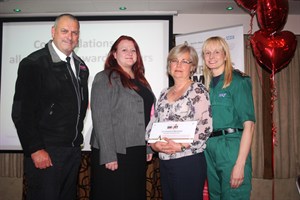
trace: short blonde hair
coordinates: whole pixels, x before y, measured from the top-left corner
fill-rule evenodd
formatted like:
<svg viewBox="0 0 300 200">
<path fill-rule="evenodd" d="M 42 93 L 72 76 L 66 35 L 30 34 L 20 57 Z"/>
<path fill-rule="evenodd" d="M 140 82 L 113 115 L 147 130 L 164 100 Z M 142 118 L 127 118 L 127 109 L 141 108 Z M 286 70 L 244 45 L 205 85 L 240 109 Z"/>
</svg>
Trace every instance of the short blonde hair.
<svg viewBox="0 0 300 200">
<path fill-rule="evenodd" d="M 199 60 L 198 55 L 195 49 L 191 46 L 190 46 L 186 43 L 182 44 L 181 44 L 174 47 L 170 50 L 167 60 L 167 68 L 168 74 L 170 71 L 170 61 L 176 59 L 177 59 L 177 57 L 185 53 L 189 53 L 190 57 L 190 59 L 192 66 L 191 76 L 195 73 L 198 66 L 198 62 Z"/>
</svg>

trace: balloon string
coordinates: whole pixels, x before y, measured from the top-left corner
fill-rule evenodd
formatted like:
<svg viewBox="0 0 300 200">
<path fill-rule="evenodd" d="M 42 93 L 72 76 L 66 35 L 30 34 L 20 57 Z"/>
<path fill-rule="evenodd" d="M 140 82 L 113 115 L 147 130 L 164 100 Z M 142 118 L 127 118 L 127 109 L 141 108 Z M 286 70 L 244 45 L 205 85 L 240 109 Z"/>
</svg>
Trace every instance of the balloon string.
<svg viewBox="0 0 300 200">
<path fill-rule="evenodd" d="M 249 29 L 248 34 L 252 35 L 253 27 L 253 21 L 255 13 L 254 11 L 252 14 L 251 12 L 250 25 L 250 31 Z"/>
<path fill-rule="evenodd" d="M 270 76 L 270 82 L 271 100 L 271 109 L 270 114 L 271 112 L 272 128 L 272 175 L 273 179 L 272 184 L 272 200 L 274 200 L 275 196 L 275 178 L 274 174 L 275 170 L 275 153 L 274 148 L 277 144 L 277 139 L 276 132 L 277 134 L 277 129 L 274 122 L 273 118 L 274 108 L 274 102 L 276 101 L 277 97 L 275 82 L 275 71 L 273 68 L 272 73 Z"/>
<path fill-rule="evenodd" d="M 250 26 L 250 30 L 248 32 L 248 41 L 246 43 L 246 47 L 249 48 L 250 46 L 250 38 L 251 38 L 253 34 L 252 35 L 253 25 L 253 20 L 255 12 L 253 13 L 251 13 Z"/>
<path fill-rule="evenodd" d="M 271 85 L 270 83 L 271 97 L 271 107 L 270 111 L 272 119 L 272 141 L 275 146 L 278 144 L 277 137 L 277 129 L 274 122 L 273 118 L 274 108 L 274 103 L 277 99 L 277 92 L 275 84 L 275 70 L 272 70 L 272 73 L 270 77 L 271 82 L 270 80 Z"/>
</svg>

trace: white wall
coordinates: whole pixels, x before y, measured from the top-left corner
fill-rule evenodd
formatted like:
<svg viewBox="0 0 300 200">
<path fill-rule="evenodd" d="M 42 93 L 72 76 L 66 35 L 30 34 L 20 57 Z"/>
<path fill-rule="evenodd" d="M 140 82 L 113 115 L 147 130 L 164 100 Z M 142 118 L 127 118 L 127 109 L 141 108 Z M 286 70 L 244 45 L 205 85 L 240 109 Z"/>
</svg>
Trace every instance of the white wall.
<svg viewBox="0 0 300 200">
<path fill-rule="evenodd" d="M 188 33 L 197 32 L 225 27 L 238 25 L 242 24 L 244 28 L 244 34 L 247 34 L 251 29 L 250 22 L 251 24 L 251 18 L 250 14 L 237 15 L 227 14 L 214 15 L 210 14 L 179 14 L 173 18 L 173 34 L 183 34 Z M 289 15 L 286 23 L 283 30 L 291 31 L 296 35 L 300 35 L 300 15 Z M 254 16 L 253 21 L 253 25 L 252 34 L 259 29 L 256 16 Z"/>
</svg>

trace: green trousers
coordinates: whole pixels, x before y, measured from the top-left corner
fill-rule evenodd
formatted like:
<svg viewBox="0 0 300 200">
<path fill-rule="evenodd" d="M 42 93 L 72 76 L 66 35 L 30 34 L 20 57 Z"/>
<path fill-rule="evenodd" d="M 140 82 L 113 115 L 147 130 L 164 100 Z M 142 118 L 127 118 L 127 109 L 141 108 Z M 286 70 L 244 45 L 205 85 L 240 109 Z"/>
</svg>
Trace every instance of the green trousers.
<svg viewBox="0 0 300 200">
<path fill-rule="evenodd" d="M 252 175 L 252 170 L 251 153 L 248 155 L 245 166 L 244 173 L 244 180 L 241 186 L 235 189 L 230 187 L 230 181 L 231 173 L 236 161 L 238 155 L 241 137 L 242 133 L 235 133 L 214 137 L 208 138 L 207 145 L 205 151 L 204 150 L 207 163 L 207 167 L 208 187 L 210 200 L 249 200 L 251 192 L 252 187 L 251 183 Z"/>
</svg>

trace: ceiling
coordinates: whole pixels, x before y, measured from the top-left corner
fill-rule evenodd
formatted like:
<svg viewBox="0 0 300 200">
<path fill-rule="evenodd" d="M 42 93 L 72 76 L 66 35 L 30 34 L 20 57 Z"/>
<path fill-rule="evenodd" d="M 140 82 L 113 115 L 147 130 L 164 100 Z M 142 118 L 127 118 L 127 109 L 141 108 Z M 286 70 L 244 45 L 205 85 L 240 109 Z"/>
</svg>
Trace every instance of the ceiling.
<svg viewBox="0 0 300 200">
<path fill-rule="evenodd" d="M 33 16 L 54 16 L 63 13 L 71 13 L 75 15 L 145 15 L 186 14 L 249 14 L 247 10 L 243 9 L 237 5 L 236 1 L 232 0 L 0 0 L 0 17 L 10 17 Z M 300 15 L 300 0 L 289 0 L 289 14 Z M 21 12 L 16 13 L 12 10 L 16 8 L 21 9 Z M 225 9 L 229 6 L 233 6 L 233 10 L 229 11 Z M 127 10 L 118 10 L 122 6 L 126 6 Z"/>
</svg>

